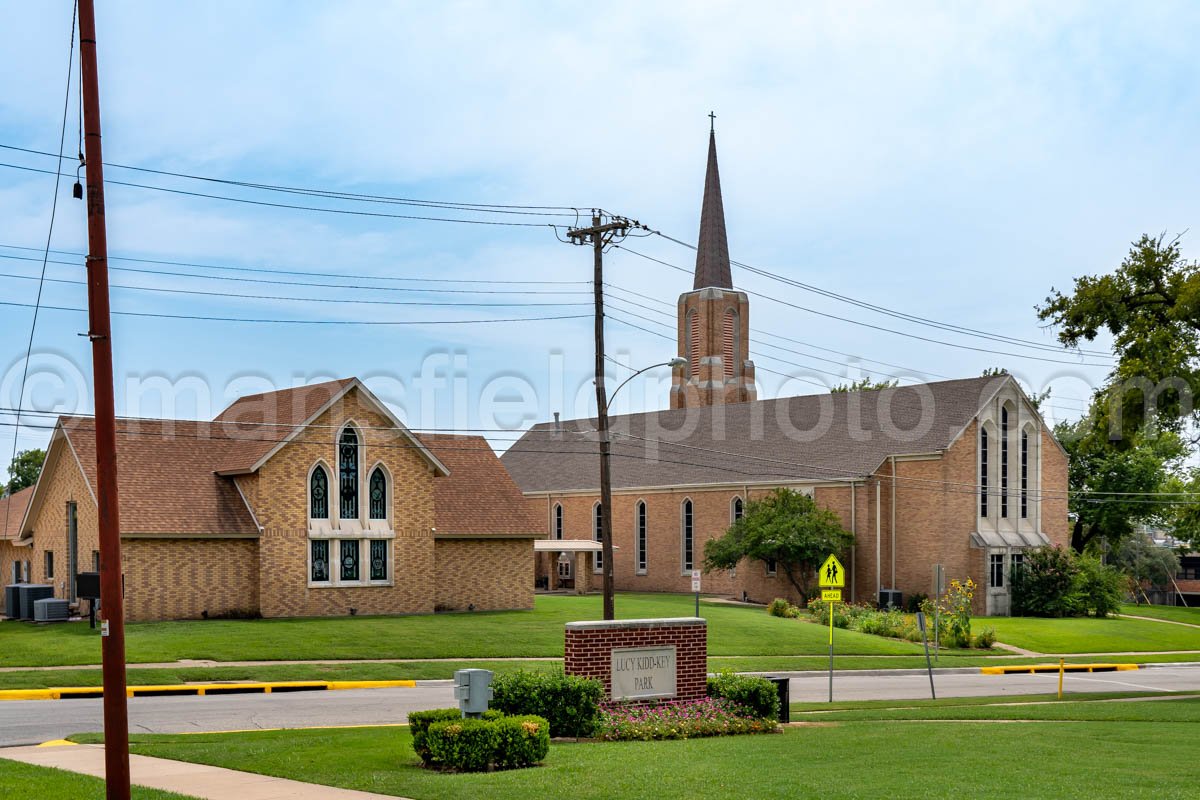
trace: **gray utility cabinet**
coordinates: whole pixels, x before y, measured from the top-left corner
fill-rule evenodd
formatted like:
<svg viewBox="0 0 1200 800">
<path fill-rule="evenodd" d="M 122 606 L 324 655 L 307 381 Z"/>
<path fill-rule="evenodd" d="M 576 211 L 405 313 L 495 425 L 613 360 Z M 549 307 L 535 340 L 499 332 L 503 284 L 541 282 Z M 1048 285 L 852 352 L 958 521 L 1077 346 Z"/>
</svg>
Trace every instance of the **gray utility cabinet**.
<svg viewBox="0 0 1200 800">
<path fill-rule="evenodd" d="M 46 598 L 33 601 L 34 611 L 33 618 L 35 622 L 66 622 L 69 618 L 69 602 L 63 599 Z"/>
<path fill-rule="evenodd" d="M 20 583 L 9 584 L 5 588 L 5 615 L 10 619 L 21 619 L 20 588 L 28 584 Z"/>
<path fill-rule="evenodd" d="M 19 592 L 20 620 L 34 620 L 34 603 L 40 599 L 53 598 L 54 594 L 53 586 L 44 584 L 25 584 L 20 587 Z"/>
</svg>

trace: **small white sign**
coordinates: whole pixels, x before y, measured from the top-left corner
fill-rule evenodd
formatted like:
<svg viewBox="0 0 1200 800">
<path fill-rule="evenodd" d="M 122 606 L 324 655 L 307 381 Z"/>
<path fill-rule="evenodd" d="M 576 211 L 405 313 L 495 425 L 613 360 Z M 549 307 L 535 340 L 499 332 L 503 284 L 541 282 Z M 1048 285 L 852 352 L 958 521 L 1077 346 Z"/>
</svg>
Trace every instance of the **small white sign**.
<svg viewBox="0 0 1200 800">
<path fill-rule="evenodd" d="M 695 578 L 692 582 L 692 591 L 697 592 L 701 591 L 701 581 Z"/>
<path fill-rule="evenodd" d="M 674 645 L 652 647 L 617 649 L 611 650 L 611 700 L 667 698 L 676 696 L 676 649 Z"/>
<path fill-rule="evenodd" d="M 109 636 L 109 620 L 105 619 L 101 621 L 101 636 L 105 637 Z"/>
<path fill-rule="evenodd" d="M 691 571 L 691 577 L 693 581 L 699 581 L 701 578 L 701 570 L 695 569 Z"/>
</svg>

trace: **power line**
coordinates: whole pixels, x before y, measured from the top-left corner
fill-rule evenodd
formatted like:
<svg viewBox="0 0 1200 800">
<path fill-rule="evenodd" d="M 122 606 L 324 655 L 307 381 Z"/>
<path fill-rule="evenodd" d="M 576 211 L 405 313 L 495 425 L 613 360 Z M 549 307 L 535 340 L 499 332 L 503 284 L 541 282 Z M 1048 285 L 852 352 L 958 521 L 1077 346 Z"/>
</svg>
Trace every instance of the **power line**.
<svg viewBox="0 0 1200 800">
<path fill-rule="evenodd" d="M 377 218 L 454 223 L 476 225 L 533 228 L 551 228 L 568 227 L 567 223 L 521 222 L 493 220 L 483 220 L 391 213 L 352 209 L 331 208 L 257 200 L 123 181 L 106 179 L 105 183 L 120 186 L 150 190 L 186 196 L 274 208 Z M 0 167 L 35 173 L 63 175 L 61 172 L 13 164 L 0 161 Z"/>
<path fill-rule="evenodd" d="M 355 278 L 379 281 L 511 285 L 590 285 L 591 281 L 549 280 L 462 279 L 358 274 L 343 272 L 332 273 L 216 264 L 110 255 L 108 260 L 228 271 L 319 277 Z M 71 251 L 51 249 L 51 253 L 85 258 L 86 254 Z M 40 249 L 0 243 L 0 248 L 41 251 Z M 0 255 L 15 260 L 26 260 L 18 256 Z M 75 264 L 69 261 L 51 261 L 57 264 Z"/>
<path fill-rule="evenodd" d="M 589 318 L 591 315 L 562 315 L 510 318 L 494 318 L 459 320 L 340 320 L 305 319 L 268 319 L 156 313 L 152 312 L 112 311 L 114 315 L 137 317 L 239 323 L 270 324 L 383 326 L 430 325 L 475 324 L 505 323 Z M 45 309 L 66 312 L 86 313 L 86 309 L 57 306 L 41 306 Z M 0 301 L 1 306 L 32 308 L 32 304 L 4 301 Z"/>
<path fill-rule="evenodd" d="M 949 331 L 1035 349 L 1062 352 L 1060 347 L 980 330 L 910 314 L 892 309 L 827 290 L 760 268 L 730 258 L 730 263 L 758 275 L 820 295 L 892 317 Z M 696 246 L 657 231 L 653 232 L 660 237 L 694 251 Z M 1111 357 L 1111 352 L 1077 349 L 1081 354 Z"/>
<path fill-rule="evenodd" d="M 338 199 L 474 211 L 493 213 L 528 214 L 539 212 L 558 212 L 552 214 L 540 213 L 546 216 L 580 216 L 581 207 L 571 206 L 501 204 L 490 204 L 410 198 L 383 195 L 343 192 L 335 190 L 299 187 L 235 180 L 121 164 L 105 161 L 105 166 L 146 173 L 262 190 L 326 197 Z M 29 154 L 53 156 L 50 152 L 0 143 L 0 148 Z"/>
<path fill-rule="evenodd" d="M 42 259 L 41 272 L 27 344 L 27 350 L 19 387 L 16 423 L 20 424 L 25 388 L 27 382 L 33 344 L 40 310 L 50 248 L 54 229 L 61 178 L 61 167 L 65 142 L 65 135 L 74 66 L 75 32 L 78 6 L 73 2 L 69 48 L 67 76 L 60 131 L 60 140 L 49 224 Z M 15 461 L 18 450 L 19 428 L 14 431 L 10 463 Z M 5 513 L 5 531 L 8 527 L 12 503 L 7 503 Z M 7 490 L 7 482 L 3 489 Z"/>
<path fill-rule="evenodd" d="M 747 289 L 738 289 L 750 295 L 761 297 L 788 307 L 823 317 L 887 333 L 930 343 L 961 349 L 1052 363 L 1060 363 L 1078 366 L 1093 366 L 1109 368 L 1112 365 L 1050 358 L 1027 354 L 1015 353 L 944 341 L 888 328 L 857 320 L 828 313 L 787 301 L 769 294 L 764 294 Z M 639 252 L 622 245 L 614 245 L 626 251 L 643 258 L 689 274 L 691 271 Z"/>
</svg>

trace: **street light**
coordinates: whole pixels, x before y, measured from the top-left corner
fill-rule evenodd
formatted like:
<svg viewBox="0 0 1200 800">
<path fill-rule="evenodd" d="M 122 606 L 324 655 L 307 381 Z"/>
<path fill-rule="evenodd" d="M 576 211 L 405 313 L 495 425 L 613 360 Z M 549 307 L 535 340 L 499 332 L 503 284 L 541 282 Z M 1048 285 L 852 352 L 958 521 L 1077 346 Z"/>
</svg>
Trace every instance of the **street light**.
<svg viewBox="0 0 1200 800">
<path fill-rule="evenodd" d="M 600 504 L 603 571 L 603 616 L 605 620 L 615 620 L 613 549 L 612 545 L 611 500 L 610 443 L 608 428 L 608 410 L 611 402 L 620 390 L 634 378 L 643 373 L 661 366 L 682 367 L 687 365 L 688 361 L 680 356 L 668 361 L 651 365 L 629 375 L 607 398 L 602 391 L 597 393 L 603 402 L 598 403 L 598 413 L 597 426 L 600 446 L 601 468 Z"/>
</svg>

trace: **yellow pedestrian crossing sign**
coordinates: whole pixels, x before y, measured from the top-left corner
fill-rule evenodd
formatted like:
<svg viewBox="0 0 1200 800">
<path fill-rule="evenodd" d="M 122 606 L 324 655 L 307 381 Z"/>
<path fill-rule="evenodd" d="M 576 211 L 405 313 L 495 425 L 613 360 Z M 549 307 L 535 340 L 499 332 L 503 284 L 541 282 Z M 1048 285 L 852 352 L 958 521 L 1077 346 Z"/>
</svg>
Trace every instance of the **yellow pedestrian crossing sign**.
<svg viewBox="0 0 1200 800">
<path fill-rule="evenodd" d="M 822 588 L 844 588 L 845 584 L 845 569 L 835 556 L 831 554 L 821 567 L 818 573 L 819 579 L 819 586 Z"/>
</svg>

